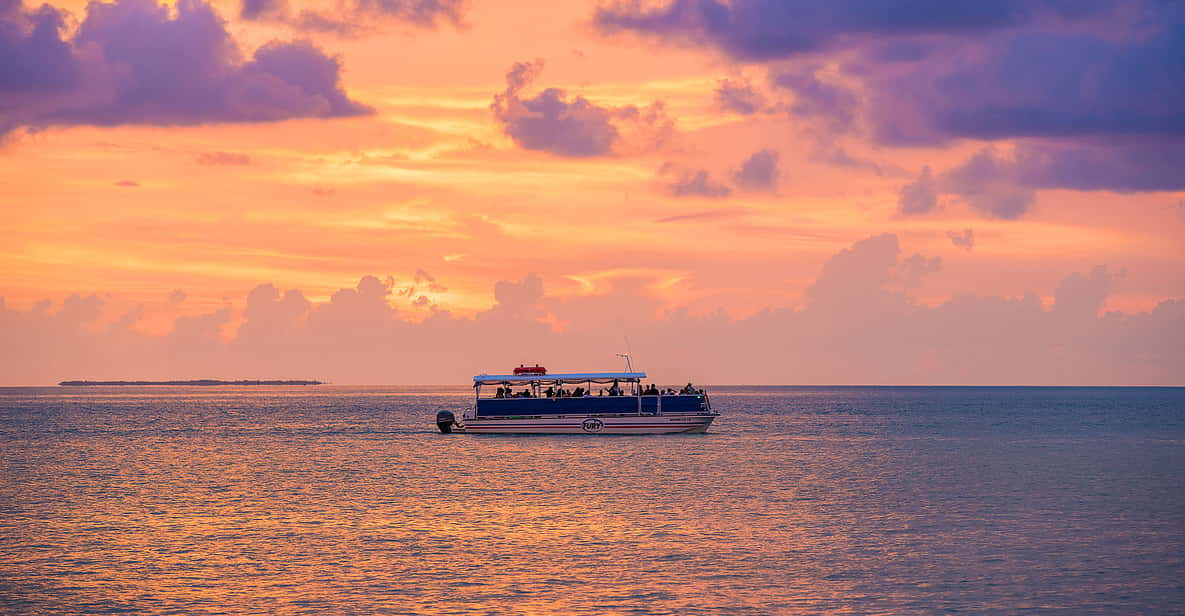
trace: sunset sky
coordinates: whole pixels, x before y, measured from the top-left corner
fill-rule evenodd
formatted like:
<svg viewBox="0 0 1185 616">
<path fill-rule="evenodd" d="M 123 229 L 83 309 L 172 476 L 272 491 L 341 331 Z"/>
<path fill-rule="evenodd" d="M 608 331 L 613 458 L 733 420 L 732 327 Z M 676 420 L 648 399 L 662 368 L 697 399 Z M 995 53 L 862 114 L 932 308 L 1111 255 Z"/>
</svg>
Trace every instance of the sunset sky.
<svg viewBox="0 0 1185 616">
<path fill-rule="evenodd" d="M 568 371 L 620 368 L 613 353 L 626 351 L 662 382 L 805 384 L 1185 384 L 1185 2 L 1092 0 L 904 1 L 686 0 L 641 3 L 414 0 L 292 0 L 59 2 L 40 6 L 0 0 L 0 385 L 31 385 L 76 378 L 321 378 L 344 384 L 453 383 L 529 361 Z"/>
</svg>

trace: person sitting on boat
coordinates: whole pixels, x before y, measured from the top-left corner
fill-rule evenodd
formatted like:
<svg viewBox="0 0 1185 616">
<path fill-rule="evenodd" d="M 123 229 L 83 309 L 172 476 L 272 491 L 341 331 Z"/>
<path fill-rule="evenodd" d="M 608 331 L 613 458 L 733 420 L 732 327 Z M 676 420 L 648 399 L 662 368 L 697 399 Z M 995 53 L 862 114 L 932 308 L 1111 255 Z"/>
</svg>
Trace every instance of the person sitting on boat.
<svg viewBox="0 0 1185 616">
<path fill-rule="evenodd" d="M 696 393 L 696 391 L 691 382 L 688 382 L 687 384 L 680 392 L 681 395 L 692 395 Z"/>
<path fill-rule="evenodd" d="M 614 379 L 610 388 L 608 395 L 613 396 L 621 396 L 622 392 L 618 380 Z"/>
<path fill-rule="evenodd" d="M 573 398 L 574 397 L 583 397 L 585 394 L 583 387 L 577 387 L 572 393 Z"/>
<path fill-rule="evenodd" d="M 549 398 L 554 397 L 555 393 L 554 389 L 553 387 L 549 387 L 545 392 L 545 396 Z"/>
</svg>

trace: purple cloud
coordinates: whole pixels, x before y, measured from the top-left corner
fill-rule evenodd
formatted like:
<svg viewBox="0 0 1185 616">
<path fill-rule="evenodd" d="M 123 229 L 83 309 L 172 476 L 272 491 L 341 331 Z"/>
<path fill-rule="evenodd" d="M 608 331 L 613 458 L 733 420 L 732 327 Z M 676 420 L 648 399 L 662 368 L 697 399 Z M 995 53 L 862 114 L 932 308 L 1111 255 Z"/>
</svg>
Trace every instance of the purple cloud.
<svg viewBox="0 0 1185 616">
<path fill-rule="evenodd" d="M 1185 54 L 1181 25 L 1184 11 L 1179 3 L 1132 0 L 1078 2 L 1006 0 L 971 4 L 910 0 L 889 5 L 865 0 L 845 0 L 820 6 L 807 0 L 741 0 L 725 3 L 714 0 L 677 0 L 650 10 L 634 2 L 599 9 L 594 19 L 606 31 L 631 31 L 669 41 L 715 48 L 741 61 L 772 61 L 820 51 L 861 50 L 866 60 L 845 65 L 848 75 L 864 78 L 874 101 L 868 111 L 878 123 L 878 135 L 886 141 L 933 141 L 951 137 L 985 138 L 1114 134 L 1185 134 L 1185 92 L 1176 86 L 1185 78 L 1185 66 L 1176 60 Z M 773 81 L 800 94 L 794 112 L 801 115 L 825 113 L 842 128 L 849 124 L 856 102 L 842 89 L 819 82 L 809 68 L 774 75 Z M 1126 19 L 1129 34 L 1122 36 L 1092 34 L 1090 28 L 1068 28 L 1083 22 L 1120 31 Z M 919 126 L 900 123 L 902 112 L 908 113 Z"/>
<path fill-rule="evenodd" d="M 516 63 L 507 76 L 507 88 L 503 93 L 496 95 L 492 108 L 497 118 L 503 125 L 505 131 L 517 144 L 526 149 L 545 151 L 564 156 L 576 157 L 605 155 L 609 153 L 619 134 L 612 121 L 612 110 L 596 105 L 580 96 L 568 102 L 566 92 L 550 87 L 532 98 L 523 98 L 519 94 L 542 69 L 542 61 L 531 63 Z"/>
<path fill-rule="evenodd" d="M 243 0 L 240 12 L 240 17 L 245 20 L 257 20 L 269 18 L 277 18 L 282 17 L 287 10 L 287 0 Z"/>
<path fill-rule="evenodd" d="M 680 169 L 676 164 L 668 163 L 659 168 L 658 175 L 675 177 L 665 187 L 667 194 L 678 197 L 696 197 L 723 198 L 731 195 L 735 189 L 726 183 L 713 179 L 708 169 Z M 773 150 L 761 150 L 750 155 L 733 174 L 731 179 L 737 188 L 747 191 L 760 192 L 776 192 L 779 178 L 779 154 Z"/>
<path fill-rule="evenodd" d="M 135 188 L 140 186 L 140 184 L 133 180 L 121 180 L 114 183 L 118 187 L 131 188 Z"/>
<path fill-rule="evenodd" d="M 973 229 L 967 228 L 960 233 L 953 231 L 947 231 L 946 235 L 951 241 L 954 246 L 971 251 L 975 244 Z"/>
<path fill-rule="evenodd" d="M 600 106 L 579 96 L 569 101 L 566 91 L 556 88 L 547 88 L 533 97 L 523 97 L 522 92 L 541 71 L 543 64 L 541 60 L 516 63 L 506 76 L 507 88 L 495 96 L 491 109 L 505 132 L 521 147 L 568 157 L 587 157 L 609 155 L 622 139 L 621 125 L 633 124 L 656 129 L 661 134 L 669 125 L 659 105 L 644 110 L 634 106 L 616 108 Z"/>
<path fill-rule="evenodd" d="M 910 64 L 905 70 L 882 72 L 873 81 L 871 109 L 891 112 L 871 114 L 881 137 L 890 141 L 939 141 L 950 138 L 1000 139 L 1022 137 L 1185 136 L 1185 92 L 1177 85 L 1185 81 L 1185 67 L 1178 59 L 1185 55 L 1184 12 L 1180 4 L 1164 3 L 1157 6 L 1159 24 L 1150 23 L 1139 27 L 1155 32 L 1151 35 L 1104 36 L 1039 29 L 1002 34 L 953 50 L 945 57 Z M 909 110 L 909 121 L 902 124 L 899 110 Z"/>
<path fill-rule="evenodd" d="M 869 95 L 867 119 L 881 141 L 893 144 L 927 144 L 962 138 L 990 140 L 1010 138 L 1057 139 L 1064 150 L 1071 140 L 1095 153 L 1103 147 L 1118 150 L 1102 158 L 1135 159 L 1144 147 L 1172 151 L 1176 161 L 1185 149 L 1185 91 L 1177 85 L 1185 81 L 1185 66 L 1178 60 L 1185 55 L 1185 4 L 1131 0 L 1118 12 L 1085 28 L 1067 29 L 1044 23 L 994 33 L 970 40 L 944 43 L 941 51 L 915 61 L 890 64 L 873 57 L 849 64 L 849 71 L 864 78 Z M 1171 175 L 1153 169 L 1138 180 L 1080 173 L 1078 180 L 1121 190 L 1126 186 L 1157 184 L 1146 177 L 1157 173 L 1162 179 Z"/>
<path fill-rule="evenodd" d="M 462 14 L 466 4 L 465 0 L 355 0 L 358 12 L 364 15 L 378 15 L 390 17 L 409 23 L 421 26 L 433 26 L 439 19 L 455 24 L 461 24 Z"/>
<path fill-rule="evenodd" d="M 745 160 L 732 178 L 737 186 L 745 190 L 754 191 L 775 192 L 778 186 L 779 176 L 779 154 L 775 150 L 759 150 Z"/>
<path fill-rule="evenodd" d="M 820 120 L 828 133 L 843 133 L 852 130 L 858 110 L 858 102 L 856 97 L 849 89 L 821 81 L 817 76 L 818 68 L 808 67 L 779 72 L 771 77 L 774 85 L 792 91 L 795 97 L 788 110 L 792 114 L 800 117 Z"/>
<path fill-rule="evenodd" d="M 873 37 L 937 34 L 971 34 L 1028 23 L 1043 18 L 1076 19 L 1110 9 L 1110 2 L 1063 2 L 1056 0 L 998 0 L 994 2 L 965 3 L 928 0 L 905 0 L 888 4 L 872 0 L 843 0 L 821 3 L 810 0 L 735 0 L 726 3 L 719 0 L 673 0 L 664 6 L 649 9 L 637 2 L 622 2 L 598 9 L 593 20 L 605 31 L 630 31 L 668 41 L 716 48 L 736 59 L 747 61 L 768 61 L 838 47 L 851 35 Z"/>
<path fill-rule="evenodd" d="M 290 11 L 288 0 L 243 0 L 239 15 L 243 20 L 281 23 L 303 32 L 329 33 L 341 36 L 355 36 L 368 31 L 376 31 L 381 24 L 392 21 L 424 28 L 433 28 L 441 21 L 460 27 L 466 6 L 465 0 L 348 0 L 338 3 L 332 12 L 310 9 Z"/>
<path fill-rule="evenodd" d="M 716 101 L 720 108 L 732 112 L 744 115 L 751 115 L 758 112 L 764 105 L 763 97 L 746 80 L 738 80 L 724 79 L 719 82 L 716 92 Z"/>
<path fill-rule="evenodd" d="M 869 171 L 882 176 L 884 172 L 879 164 L 874 161 L 850 155 L 846 149 L 831 142 L 827 138 L 819 141 L 811 155 L 811 160 L 838 167 Z"/>
<path fill-rule="evenodd" d="M 667 190 L 672 196 L 681 197 L 697 197 L 720 198 L 728 197 L 732 193 L 732 189 L 726 185 L 711 179 L 707 170 L 702 169 L 693 171 L 687 171 L 680 173 L 673 183 L 667 186 Z"/>
<path fill-rule="evenodd" d="M 1180 83 L 1185 67 L 1175 60 L 1183 55 L 1185 39 L 1180 33 L 1183 9 L 1178 3 L 1131 0 L 1079 2 L 1007 0 L 972 4 L 909 0 L 888 5 L 866 0 L 845 0 L 820 6 L 807 0 L 741 0 L 725 3 L 712 0 L 677 0 L 650 10 L 634 2 L 599 9 L 595 19 L 603 29 L 632 31 L 666 40 L 716 48 L 742 61 L 786 59 L 807 52 L 863 49 L 867 63 L 847 66 L 852 74 L 870 76 L 874 95 L 905 99 L 902 104 L 933 114 L 937 129 L 956 135 L 984 137 L 1162 131 L 1167 122 L 1179 133 L 1185 126 Z M 1116 31 L 1126 20 L 1130 34 L 1118 37 L 1093 35 L 1089 28 L 1068 29 L 1065 25 L 1092 21 Z M 882 70 L 893 64 L 906 66 L 905 72 Z M 945 41 L 934 35 L 958 35 Z M 945 45 L 944 54 L 933 53 Z"/>
<path fill-rule="evenodd" d="M 595 156 L 608 154 L 619 134 L 611 119 L 611 112 L 606 108 L 600 107 L 579 96 L 569 103 L 563 90 L 548 88 L 534 97 L 517 100 L 524 112 L 516 113 L 510 109 L 498 113 L 498 118 L 504 123 L 507 134 L 521 146 L 527 149 L 546 151 L 565 156 Z"/>
<path fill-rule="evenodd" d="M 995 218 L 1014 219 L 1024 215 L 1035 200 L 1035 191 L 1042 189 L 1105 190 L 1123 192 L 1184 190 L 1185 184 L 1185 143 L 1162 142 L 1145 144 L 1129 143 L 1110 144 L 1080 141 L 1072 144 L 1049 142 L 1021 143 L 1008 157 L 991 147 L 985 147 L 960 165 L 945 172 L 938 181 L 938 188 L 943 192 L 956 194 L 973 207 Z"/>
<path fill-rule="evenodd" d="M 299 117 L 340 117 L 371 113 L 369 108 L 349 99 L 340 85 L 340 63 L 308 43 L 272 41 L 257 49 L 250 60 L 243 61 L 238 46 L 213 8 L 202 0 L 180 0 L 174 10 L 150 0 L 118 0 L 112 3 L 90 3 L 86 16 L 71 38 L 62 38 L 64 14 L 47 6 L 30 13 L 11 6 L 0 14 L 0 47 L 18 50 L 0 66 L 0 94 L 7 100 L 0 112 L 0 133 L 24 126 L 33 130 L 56 125 L 184 125 L 223 122 L 267 122 Z"/>
<path fill-rule="evenodd" d="M 929 166 L 925 166 L 916 180 L 902 187 L 898 202 L 898 210 L 900 214 L 908 216 L 926 214 L 934 210 L 937 204 L 937 192 L 934 180 Z"/>
<path fill-rule="evenodd" d="M 1018 167 L 1016 162 L 999 156 L 993 148 L 985 148 L 959 166 L 944 173 L 941 181 L 944 192 L 955 193 L 971 206 L 992 218 L 1007 219 L 1017 219 L 1028 211 L 1035 199 L 1035 193 L 1032 187 L 1023 184 L 1018 181 Z"/>
<path fill-rule="evenodd" d="M 355 37 L 360 35 L 371 27 L 369 22 L 357 19 L 345 18 L 315 10 L 305 9 L 292 16 L 283 14 L 271 20 L 284 23 L 297 30 L 309 33 L 330 34 L 342 37 Z"/>
<path fill-rule="evenodd" d="M 50 93 L 67 91 L 74 87 L 81 78 L 81 70 L 69 44 L 61 40 L 60 35 L 65 30 L 69 14 L 46 4 L 26 12 L 17 0 L 4 0 L 0 5 L 0 56 L 5 59 L 0 71 L 0 91 L 12 96 L 34 93 Z"/>
<path fill-rule="evenodd" d="M 668 42 L 714 49 L 742 62 L 767 62 L 773 84 L 792 90 L 796 96 L 789 110 L 798 117 L 813 118 L 829 134 L 867 130 L 881 143 L 900 146 L 938 144 L 958 139 L 1021 140 L 1022 152 L 1040 163 L 1008 191 L 999 186 L 986 195 L 980 185 L 967 190 L 977 208 L 1004 218 L 1020 216 L 1031 204 L 1030 189 L 1061 187 L 1079 190 L 1153 191 L 1185 188 L 1185 92 L 1185 3 L 1150 0 L 1031 0 L 968 3 L 913 0 L 888 4 L 867 0 L 841 0 L 823 5 L 805 0 L 673 0 L 655 8 L 629 1 L 599 9 L 595 19 L 603 30 L 634 32 Z M 836 61 L 837 80 L 821 80 L 814 67 L 823 51 Z"/>
<path fill-rule="evenodd" d="M 1044 141 L 1022 143 L 1016 149 L 1016 162 L 1011 171 L 1019 183 L 1035 188 L 1059 188 L 1088 191 L 1093 190 L 1110 190 L 1120 192 L 1163 191 L 1185 190 L 1185 140 L 1168 138 L 1162 139 L 1107 142 L 1092 140 L 1078 140 L 1072 143 Z"/>
</svg>

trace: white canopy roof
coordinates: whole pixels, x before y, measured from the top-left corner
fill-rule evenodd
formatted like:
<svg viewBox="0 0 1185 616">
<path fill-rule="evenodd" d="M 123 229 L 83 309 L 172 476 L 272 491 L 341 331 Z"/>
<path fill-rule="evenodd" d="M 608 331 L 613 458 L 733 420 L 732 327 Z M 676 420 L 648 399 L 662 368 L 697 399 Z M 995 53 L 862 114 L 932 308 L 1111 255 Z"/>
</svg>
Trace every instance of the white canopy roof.
<svg viewBox="0 0 1185 616">
<path fill-rule="evenodd" d="M 605 373 L 561 373 L 542 375 L 491 375 L 483 374 L 472 377 L 475 383 L 494 383 L 513 382 L 517 383 L 538 382 L 571 381 L 610 381 L 614 379 L 625 380 L 641 380 L 648 376 L 643 372 L 607 372 Z"/>
</svg>

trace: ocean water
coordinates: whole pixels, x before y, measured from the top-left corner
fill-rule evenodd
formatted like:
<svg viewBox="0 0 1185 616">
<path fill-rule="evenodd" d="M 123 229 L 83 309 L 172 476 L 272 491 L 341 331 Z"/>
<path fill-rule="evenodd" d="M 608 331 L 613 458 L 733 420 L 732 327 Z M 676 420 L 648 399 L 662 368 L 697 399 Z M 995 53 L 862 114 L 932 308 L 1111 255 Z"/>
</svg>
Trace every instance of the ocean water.
<svg viewBox="0 0 1185 616">
<path fill-rule="evenodd" d="M 708 434 L 664 436 L 513 436 L 438 434 L 431 420 L 438 409 L 461 410 L 470 399 L 467 390 L 351 387 L 235 388 L 0 388 L 0 614 L 178 613 L 539 614 L 1185 614 L 1185 389 L 1085 388 L 712 388 L 713 402 L 723 414 Z"/>
</svg>

